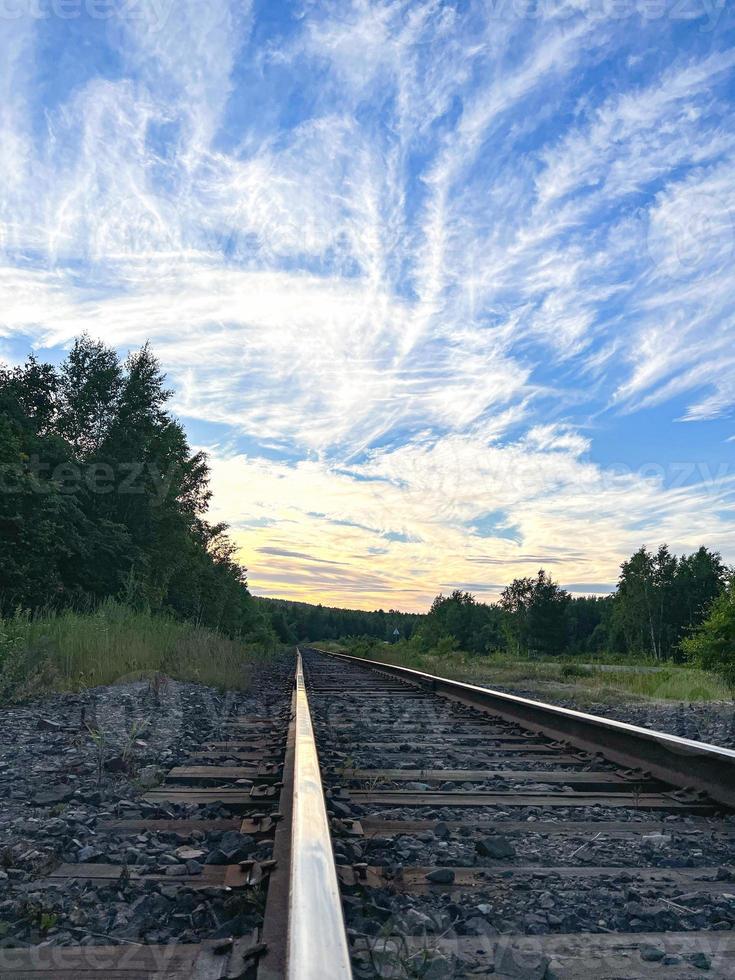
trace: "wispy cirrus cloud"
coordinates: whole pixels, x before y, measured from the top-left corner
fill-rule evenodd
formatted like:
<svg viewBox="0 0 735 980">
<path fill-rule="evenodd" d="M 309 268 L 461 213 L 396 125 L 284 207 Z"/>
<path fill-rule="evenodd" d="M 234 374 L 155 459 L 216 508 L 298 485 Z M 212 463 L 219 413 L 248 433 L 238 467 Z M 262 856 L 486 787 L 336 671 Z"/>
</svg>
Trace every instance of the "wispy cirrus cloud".
<svg viewBox="0 0 735 980">
<path fill-rule="evenodd" d="M 613 18 L 586 4 L 566 4 L 525 19 L 510 5 L 426 0 L 309 0 L 287 7 L 187 0 L 169 8 L 144 4 L 141 18 L 61 23 L 27 16 L 3 24 L 0 78 L 0 338 L 10 359 L 27 340 L 56 355 L 84 328 L 123 350 L 151 338 L 177 390 L 176 409 L 213 452 L 218 513 L 232 523 L 259 590 L 353 602 L 420 606 L 450 580 L 492 595 L 500 579 L 528 568 L 525 556 L 540 555 L 568 582 L 611 582 L 619 559 L 644 540 L 691 548 L 704 540 L 735 558 L 731 530 L 732 488 L 721 428 L 734 406 L 735 131 L 731 120 L 735 59 L 726 38 L 732 14 Z M 486 560 L 494 570 L 483 591 L 475 570 Z"/>
</svg>

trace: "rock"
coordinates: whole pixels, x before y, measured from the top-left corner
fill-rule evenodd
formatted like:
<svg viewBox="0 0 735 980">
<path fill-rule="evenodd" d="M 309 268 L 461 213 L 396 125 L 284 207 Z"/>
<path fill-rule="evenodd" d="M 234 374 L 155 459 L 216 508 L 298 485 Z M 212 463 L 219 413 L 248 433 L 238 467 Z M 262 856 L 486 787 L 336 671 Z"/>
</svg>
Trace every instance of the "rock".
<svg viewBox="0 0 735 980">
<path fill-rule="evenodd" d="M 352 811 L 349 806 L 335 799 L 328 800 L 328 805 L 335 815 L 343 818 L 352 816 Z"/>
<path fill-rule="evenodd" d="M 205 860 L 205 865 L 225 865 L 229 863 L 229 860 L 226 854 L 220 849 L 216 848 L 208 854 Z"/>
<path fill-rule="evenodd" d="M 549 962 L 549 958 L 537 952 L 520 950 L 510 945 L 499 944 L 495 957 L 495 973 L 500 977 L 507 977 L 516 980 L 544 980 Z"/>
<path fill-rule="evenodd" d="M 129 764 L 125 757 L 121 755 L 117 755 L 109 758 L 104 761 L 104 770 L 111 773 L 118 773 L 128 771 L 129 767 Z"/>
<path fill-rule="evenodd" d="M 665 953 L 663 949 L 651 944 L 646 944 L 640 947 L 640 955 L 642 960 L 649 962 L 658 962 L 664 959 Z"/>
<path fill-rule="evenodd" d="M 642 843 L 652 846 L 656 849 L 661 848 L 670 843 L 672 839 L 671 835 L 668 835 L 659 833 L 643 834 L 641 838 Z"/>
<path fill-rule="evenodd" d="M 45 827 L 45 833 L 50 836 L 61 836 L 67 833 L 67 824 L 65 820 L 59 819 L 53 819 L 46 822 Z"/>
<path fill-rule="evenodd" d="M 147 789 L 153 788 L 161 783 L 165 775 L 159 767 L 151 765 L 142 768 L 138 773 L 137 780 L 140 786 Z"/>
<path fill-rule="evenodd" d="M 428 931 L 435 932 L 435 924 L 432 918 L 416 909 L 409 909 L 404 918 L 411 935 L 416 935 Z"/>
<path fill-rule="evenodd" d="M 501 835 L 491 835 L 478 840 L 475 844 L 476 851 L 481 856 L 498 859 L 512 858 L 516 856 L 515 848 L 507 838 Z"/>
<path fill-rule="evenodd" d="M 91 791 L 77 791 L 75 795 L 75 799 L 91 806 L 100 806 L 102 802 L 102 793 L 98 790 L 93 790 Z"/>
<path fill-rule="evenodd" d="M 450 884 L 454 882 L 455 878 L 455 872 L 448 868 L 440 868 L 428 873 L 425 877 L 429 882 L 437 884 Z"/>
<path fill-rule="evenodd" d="M 103 852 L 98 848 L 90 845 L 80 848 L 77 858 L 80 863 L 93 863 L 103 856 Z"/>
<path fill-rule="evenodd" d="M 548 924 L 548 919 L 545 914 L 533 913 L 526 913 L 523 917 L 524 926 L 533 934 L 537 934 L 541 931 L 545 931 L 544 927 Z"/>
<path fill-rule="evenodd" d="M 42 718 L 37 721 L 37 731 L 62 732 L 63 730 L 63 725 L 50 719 Z"/>
<path fill-rule="evenodd" d="M 228 863 L 237 863 L 250 857 L 257 849 L 257 843 L 254 838 L 247 835 L 232 831 L 229 831 L 222 835 L 219 846 L 219 849 L 224 852 L 228 859 Z"/>
<path fill-rule="evenodd" d="M 72 798 L 74 791 L 71 786 L 63 785 L 58 785 L 47 790 L 36 793 L 33 797 L 33 803 L 38 806 L 52 806 L 57 804 L 66 802 Z"/>
<path fill-rule="evenodd" d="M 552 959 L 547 967 L 544 977 L 544 980 L 563 980 L 563 967 L 557 962 Z"/>
<path fill-rule="evenodd" d="M 491 925 L 487 921 L 483 916 L 473 916 L 464 921 L 464 929 L 467 935 L 486 936 L 492 936 L 497 935 L 497 930 Z"/>
<path fill-rule="evenodd" d="M 202 850 L 188 846 L 181 846 L 174 851 L 174 853 L 181 861 L 188 861 L 190 860 L 197 861 L 201 858 L 206 856 L 206 852 Z"/>
<path fill-rule="evenodd" d="M 689 957 L 689 962 L 696 968 L 705 971 L 711 970 L 711 958 L 703 952 L 698 952 Z"/>
<path fill-rule="evenodd" d="M 188 860 L 185 865 L 188 875 L 199 875 L 203 873 L 204 867 L 199 861 L 195 860 Z"/>
</svg>

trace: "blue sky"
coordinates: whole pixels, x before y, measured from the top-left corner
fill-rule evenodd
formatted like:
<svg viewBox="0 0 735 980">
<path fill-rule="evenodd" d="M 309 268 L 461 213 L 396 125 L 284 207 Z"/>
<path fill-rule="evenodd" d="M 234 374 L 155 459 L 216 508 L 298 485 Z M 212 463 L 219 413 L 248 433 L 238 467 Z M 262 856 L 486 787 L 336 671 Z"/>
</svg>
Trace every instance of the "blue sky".
<svg viewBox="0 0 735 980">
<path fill-rule="evenodd" d="M 733 6 L 719 0 L 543 0 L 229 2 L 218 0 L 9 0 L 0 7 L 0 357 L 15 363 L 31 348 L 56 361 L 83 329 L 125 352 L 150 338 L 176 390 L 175 407 L 195 444 L 211 453 L 215 517 L 229 521 L 255 592 L 344 604 L 422 609 L 438 590 L 464 586 L 489 599 L 512 577 L 544 566 L 577 592 L 612 588 L 620 561 L 640 545 L 666 541 L 679 553 L 707 543 L 735 562 L 735 343 L 735 40 Z"/>
</svg>

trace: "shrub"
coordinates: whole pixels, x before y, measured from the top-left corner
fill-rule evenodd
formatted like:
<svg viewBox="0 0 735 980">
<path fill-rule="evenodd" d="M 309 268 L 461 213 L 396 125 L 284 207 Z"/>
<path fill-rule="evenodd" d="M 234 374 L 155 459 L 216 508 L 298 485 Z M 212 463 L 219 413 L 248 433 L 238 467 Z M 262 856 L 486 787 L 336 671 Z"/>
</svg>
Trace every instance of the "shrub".
<svg viewBox="0 0 735 980">
<path fill-rule="evenodd" d="M 709 670 L 719 674 L 731 689 L 735 689 L 735 578 L 730 583 L 728 589 L 715 599 L 710 608 L 708 616 L 697 630 L 682 642 L 682 648 L 685 654 L 702 669 Z"/>
<path fill-rule="evenodd" d="M 586 678 L 593 677 L 595 672 L 590 668 L 580 664 L 572 663 L 562 664 L 560 671 L 560 677 L 563 679 Z"/>
</svg>

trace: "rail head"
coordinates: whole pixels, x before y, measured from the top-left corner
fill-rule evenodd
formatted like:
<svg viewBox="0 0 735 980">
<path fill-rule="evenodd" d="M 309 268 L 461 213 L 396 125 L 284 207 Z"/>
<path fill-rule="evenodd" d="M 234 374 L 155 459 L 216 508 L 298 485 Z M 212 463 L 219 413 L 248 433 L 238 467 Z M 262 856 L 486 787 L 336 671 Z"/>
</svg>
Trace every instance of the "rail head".
<svg viewBox="0 0 735 980">
<path fill-rule="evenodd" d="M 295 733 L 294 782 L 287 974 L 288 980 L 352 980 L 350 957 L 317 752 L 307 696 L 300 653 L 297 649 L 295 704 Z"/>
<path fill-rule="evenodd" d="M 735 751 L 571 709 L 449 679 L 408 668 L 341 654 L 330 653 L 325 655 L 369 667 L 401 680 L 408 681 L 471 706 L 492 711 L 529 729 L 538 731 L 587 751 L 599 752 L 621 766 L 646 770 L 653 776 L 676 787 L 696 790 L 729 807 L 735 808 Z"/>
</svg>

